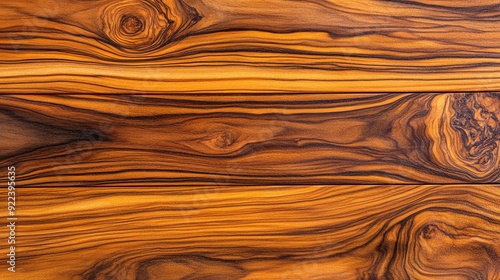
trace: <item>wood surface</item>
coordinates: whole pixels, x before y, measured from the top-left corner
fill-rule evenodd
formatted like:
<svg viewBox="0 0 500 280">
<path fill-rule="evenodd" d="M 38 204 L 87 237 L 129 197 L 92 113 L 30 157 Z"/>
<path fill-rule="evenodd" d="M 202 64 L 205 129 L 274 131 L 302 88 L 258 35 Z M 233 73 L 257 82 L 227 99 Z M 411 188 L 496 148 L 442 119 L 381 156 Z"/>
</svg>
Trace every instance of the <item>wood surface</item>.
<svg viewBox="0 0 500 280">
<path fill-rule="evenodd" d="M 491 0 L 33 0 L 4 1 L 0 2 L 0 186 L 2 237 L 7 233 L 7 166 L 16 166 L 16 274 L 7 271 L 7 237 L 0 243 L 0 279 L 19 280 L 285 280 L 500 280 L 500 3 Z"/>
<path fill-rule="evenodd" d="M 254 187 L 250 186 L 228 187 L 90 188 L 22 188 L 17 192 L 23 207 L 18 210 L 19 224 L 19 273 L 12 276 L 5 268 L 0 270 L 0 279 L 35 279 L 42 280 L 65 279 L 246 279 L 404 279 L 437 280 L 500 279 L 500 189 L 498 185 L 443 185 L 437 186 L 348 186 Z"/>
<path fill-rule="evenodd" d="M 36 96 L 32 95 L 0 96 L 0 130 L 7 132 L 0 140 L 0 166 L 16 165 L 22 171 L 18 176 L 25 186 L 165 185 L 214 184 L 218 185 L 245 184 L 249 185 L 278 184 L 452 183 L 463 182 L 492 183 L 500 182 L 499 154 L 500 130 L 500 93 L 466 94 L 412 94 L 279 95 L 252 96 L 248 95 L 189 96 L 167 95 L 162 96 L 64 95 Z"/>
<path fill-rule="evenodd" d="M 63 92 L 144 93 L 299 92 L 391 92 L 500 91 L 500 49 L 498 43 L 500 36 L 500 4 L 495 0 L 466 1 L 462 0 L 366 0 L 362 1 L 336 0 L 134 0 L 19 0 L 0 2 L 0 93 L 59 93 Z"/>
</svg>

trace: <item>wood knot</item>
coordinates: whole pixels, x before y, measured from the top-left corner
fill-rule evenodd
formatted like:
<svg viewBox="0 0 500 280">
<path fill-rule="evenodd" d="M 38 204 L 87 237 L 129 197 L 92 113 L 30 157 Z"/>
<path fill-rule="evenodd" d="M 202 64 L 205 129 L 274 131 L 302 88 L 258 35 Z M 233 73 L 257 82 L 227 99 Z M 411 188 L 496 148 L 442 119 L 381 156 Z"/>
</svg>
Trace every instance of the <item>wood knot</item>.
<svg viewBox="0 0 500 280">
<path fill-rule="evenodd" d="M 430 225 L 425 225 L 422 229 L 421 233 L 422 233 L 423 238 L 428 239 L 432 239 L 436 234 L 437 226 L 433 224 L 428 224 Z"/>
<path fill-rule="evenodd" d="M 213 143 L 214 147 L 220 148 L 223 149 L 227 148 L 234 144 L 236 141 L 236 136 L 232 133 L 228 131 L 221 131 L 223 132 L 218 132 L 213 139 Z"/>
<path fill-rule="evenodd" d="M 121 31 L 129 35 L 133 35 L 143 31 L 144 27 L 143 20 L 139 19 L 137 16 L 131 15 L 126 15 L 122 17 L 121 24 Z"/>
<path fill-rule="evenodd" d="M 157 50 L 171 41 L 175 39 L 183 36 L 188 32 L 190 27 L 197 23 L 201 18 L 196 10 L 185 3 L 181 0 L 123 0 L 114 2 L 104 7 L 100 10 L 103 35 L 115 46 L 123 51 L 137 53 L 151 52 Z"/>
<path fill-rule="evenodd" d="M 499 120 L 500 106 L 500 96 L 497 94 L 476 93 L 474 94 L 464 94 L 455 96 L 452 105 L 453 110 L 455 113 L 451 120 L 451 127 L 460 134 L 463 149 L 461 151 L 460 155 L 463 161 L 467 161 L 483 173 L 497 168 L 498 144 L 500 137 L 500 124 Z"/>
<path fill-rule="evenodd" d="M 123 50 L 131 52 L 143 52 L 152 51 L 165 44 L 168 36 L 166 36 L 169 28 L 168 9 L 161 0 L 142 0 L 144 1 L 133 0 L 117 1 L 104 8 L 101 15 L 104 33 L 114 44 Z"/>
<path fill-rule="evenodd" d="M 492 181 L 497 180 L 500 173 L 500 95 L 496 93 L 468 93 L 466 94 L 448 94 L 436 95 L 430 103 L 430 110 L 426 119 L 426 137 L 430 138 L 429 153 L 434 160 L 445 169 L 462 174 L 469 180 L 480 181 Z"/>
</svg>

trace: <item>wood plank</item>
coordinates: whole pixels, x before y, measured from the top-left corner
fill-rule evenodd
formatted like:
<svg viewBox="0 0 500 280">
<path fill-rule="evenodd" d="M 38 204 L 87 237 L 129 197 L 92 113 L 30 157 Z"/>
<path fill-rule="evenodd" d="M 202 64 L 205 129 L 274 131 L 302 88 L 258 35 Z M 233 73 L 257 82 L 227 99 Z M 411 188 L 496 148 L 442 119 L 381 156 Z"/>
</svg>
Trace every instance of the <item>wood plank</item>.
<svg viewBox="0 0 500 280">
<path fill-rule="evenodd" d="M 23 186 L 131 185 L 138 186 L 193 184 L 212 185 L 244 184 L 251 185 L 274 184 L 374 184 L 450 183 L 465 182 L 488 183 L 500 182 L 499 154 L 500 128 L 500 93 L 477 93 L 473 94 L 419 94 L 373 95 L 363 94 L 325 95 L 269 95 L 263 96 L 219 95 L 215 98 L 209 95 L 136 96 L 98 95 L 36 95 L 0 96 L 0 128 L 3 134 L 0 140 L 0 167 L 15 165 Z"/>
<path fill-rule="evenodd" d="M 438 2 L 430 0 L 400 1 L 390 0 L 342 1 L 314 0 L 289 1 L 285 0 L 92 0 L 88 1 L 56 0 L 20 0 L 0 2 L 0 93 L 58 93 L 62 92 L 145 93 L 296 92 L 375 92 L 500 91 L 500 6 L 496 0 L 469 1 L 443 0 Z"/>
<path fill-rule="evenodd" d="M 13 274 L 4 269 L 0 270 L 0 279 L 74 279 L 185 279 L 418 279 L 422 280 L 451 279 L 500 279 L 500 185 L 444 185 L 438 186 L 337 186 L 269 187 L 237 186 L 224 188 L 210 187 L 118 188 L 18 188 L 18 248 L 17 272 Z"/>
</svg>

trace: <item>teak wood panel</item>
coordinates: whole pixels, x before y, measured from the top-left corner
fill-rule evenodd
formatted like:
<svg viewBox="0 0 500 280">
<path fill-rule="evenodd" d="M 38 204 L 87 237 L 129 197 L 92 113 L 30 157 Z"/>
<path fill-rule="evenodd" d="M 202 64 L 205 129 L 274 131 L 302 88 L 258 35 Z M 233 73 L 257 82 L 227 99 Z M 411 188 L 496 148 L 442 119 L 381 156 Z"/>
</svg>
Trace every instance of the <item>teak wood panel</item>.
<svg viewBox="0 0 500 280">
<path fill-rule="evenodd" d="M 500 5 L 497 0 L 468 1 L 446 0 L 424 0 L 406 1 L 386 0 L 342 1 L 312 0 L 293 1 L 283 0 L 66 0 L 19 0 L 0 2 L 0 93 L 49 93 L 72 92 L 124 93 L 263 92 L 375 92 L 500 91 Z"/>
<path fill-rule="evenodd" d="M 499 154 L 500 128 L 500 93 L 465 93 L 461 94 L 399 94 L 265 95 L 187 95 L 138 96 L 100 95 L 34 95 L 0 96 L 0 126 L 3 136 L 0 140 L 0 166 L 16 165 L 21 172 L 17 175 L 23 186 L 130 185 L 141 186 L 187 184 L 215 184 L 219 185 L 242 184 L 254 185 L 271 184 L 365 184 L 456 183 L 462 182 L 493 183 L 500 182 Z"/>
<path fill-rule="evenodd" d="M 500 279 L 500 190 L 498 185 L 450 185 L 446 186 L 355 186 L 235 187 L 97 188 L 22 188 L 18 190 L 22 206 L 19 210 L 19 257 L 17 274 L 11 274 L 5 269 L 0 270 L 0 279 L 23 280 L 86 279 L 91 280 L 118 279 L 122 280 L 147 279 L 281 279 L 329 280 L 334 279 L 398 279 L 439 280 Z"/>
</svg>

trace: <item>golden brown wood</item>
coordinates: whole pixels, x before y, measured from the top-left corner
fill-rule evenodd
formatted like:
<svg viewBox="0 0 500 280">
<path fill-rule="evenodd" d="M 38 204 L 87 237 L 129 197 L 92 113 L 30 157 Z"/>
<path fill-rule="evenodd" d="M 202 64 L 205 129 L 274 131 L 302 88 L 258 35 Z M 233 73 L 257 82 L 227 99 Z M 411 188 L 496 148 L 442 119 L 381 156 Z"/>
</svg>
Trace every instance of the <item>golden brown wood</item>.
<svg viewBox="0 0 500 280">
<path fill-rule="evenodd" d="M 442 0 L 437 2 L 430 0 L 401 1 L 389 0 L 343 1 L 311 0 L 293 1 L 279 0 L 78 0 L 20 0 L 0 2 L 0 93 L 41 93 L 78 92 L 122 93 L 267 92 L 344 92 L 477 91 L 500 90 L 500 51 L 498 41 L 500 37 L 500 6 L 496 0 L 470 1 Z"/>
<path fill-rule="evenodd" d="M 3 136 L 0 140 L 0 166 L 16 165 L 19 180 L 26 186 L 123 185 L 146 186 L 172 184 L 246 184 L 250 185 L 273 184 L 413 183 L 500 182 L 499 154 L 500 128 L 500 93 L 476 93 L 472 94 L 420 94 L 372 95 L 364 94 L 324 95 L 279 95 L 157 96 L 100 96 L 94 95 L 0 96 L 0 126 Z"/>
<path fill-rule="evenodd" d="M 5 167 L 16 165 L 17 261 L 15 275 L 0 267 L 0 279 L 33 280 L 279 279 L 500 280 L 500 184 L 500 153 L 500 5 L 498 1 L 414 0 L 297 0 L 20 0 L 0 2 L 0 185 L 7 186 Z M 0 200 L 6 201 L 6 191 L 1 191 Z"/>
<path fill-rule="evenodd" d="M 214 187 L 124 188 L 18 188 L 18 196 L 22 206 L 18 210 L 19 270 L 16 275 L 0 269 L 0 279 L 34 279 L 41 280 L 64 279 L 142 279 L 341 279 L 399 279 L 437 280 L 500 279 L 500 189 L 498 185 L 451 185 L 447 186 L 408 186 L 256 187 L 248 186 L 219 188 Z"/>
</svg>

